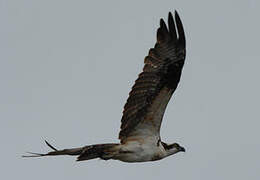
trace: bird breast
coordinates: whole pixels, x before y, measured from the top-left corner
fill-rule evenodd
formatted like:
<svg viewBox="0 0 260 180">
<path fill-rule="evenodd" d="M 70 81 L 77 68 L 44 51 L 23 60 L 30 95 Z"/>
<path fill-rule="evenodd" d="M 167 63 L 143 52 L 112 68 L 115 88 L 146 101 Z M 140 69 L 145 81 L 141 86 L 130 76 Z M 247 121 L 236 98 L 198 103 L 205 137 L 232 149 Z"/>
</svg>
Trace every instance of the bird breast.
<svg viewBox="0 0 260 180">
<path fill-rule="evenodd" d="M 159 146 L 155 143 L 148 143 L 145 141 L 146 143 L 140 143 L 140 141 L 130 141 L 125 144 L 122 144 L 119 151 L 118 156 L 114 158 L 125 162 L 140 162 L 153 161 L 161 159 L 166 156 L 166 153 L 162 145 L 160 143 Z"/>
</svg>

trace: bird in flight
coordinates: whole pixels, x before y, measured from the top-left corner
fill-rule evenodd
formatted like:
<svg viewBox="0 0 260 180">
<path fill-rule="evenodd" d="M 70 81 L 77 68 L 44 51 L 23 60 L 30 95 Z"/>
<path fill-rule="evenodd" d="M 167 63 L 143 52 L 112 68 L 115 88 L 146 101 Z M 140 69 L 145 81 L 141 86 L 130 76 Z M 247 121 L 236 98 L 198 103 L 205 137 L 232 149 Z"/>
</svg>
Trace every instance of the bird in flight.
<svg viewBox="0 0 260 180">
<path fill-rule="evenodd" d="M 143 70 L 139 75 L 134 85 L 131 90 L 123 111 L 123 115 L 121 121 L 121 129 L 119 135 L 120 143 L 112 143 L 88 145 L 83 147 L 58 150 L 46 141 L 46 143 L 53 151 L 49 152 L 45 154 L 28 152 L 31 154 L 22 157 L 37 157 L 63 155 L 77 155 L 77 161 L 81 161 L 99 158 L 105 160 L 115 159 L 125 162 L 143 162 L 159 160 L 179 152 L 185 152 L 185 148 L 176 143 L 168 144 L 162 141 L 161 142 L 160 131 L 161 124 L 166 107 L 180 80 L 181 75 L 186 53 L 185 46 L 185 36 L 182 22 L 176 10 L 174 18 L 171 12 L 169 12 L 168 19 L 168 28 L 163 19 L 160 20 L 160 26 L 157 31 L 157 41 L 154 47 L 149 50 L 148 56 L 145 57 Z"/>
</svg>

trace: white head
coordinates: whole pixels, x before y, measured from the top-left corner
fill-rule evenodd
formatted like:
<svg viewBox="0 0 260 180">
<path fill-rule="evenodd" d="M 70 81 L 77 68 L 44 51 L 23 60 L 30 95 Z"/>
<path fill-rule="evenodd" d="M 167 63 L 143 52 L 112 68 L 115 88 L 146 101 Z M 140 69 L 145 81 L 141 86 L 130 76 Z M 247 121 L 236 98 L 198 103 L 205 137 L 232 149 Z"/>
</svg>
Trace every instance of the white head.
<svg viewBox="0 0 260 180">
<path fill-rule="evenodd" d="M 169 156 L 175 154 L 179 152 L 185 152 L 185 148 L 181 146 L 177 143 L 174 143 L 169 145 L 163 142 L 162 143 L 162 144 L 167 154 L 167 156 Z"/>
</svg>

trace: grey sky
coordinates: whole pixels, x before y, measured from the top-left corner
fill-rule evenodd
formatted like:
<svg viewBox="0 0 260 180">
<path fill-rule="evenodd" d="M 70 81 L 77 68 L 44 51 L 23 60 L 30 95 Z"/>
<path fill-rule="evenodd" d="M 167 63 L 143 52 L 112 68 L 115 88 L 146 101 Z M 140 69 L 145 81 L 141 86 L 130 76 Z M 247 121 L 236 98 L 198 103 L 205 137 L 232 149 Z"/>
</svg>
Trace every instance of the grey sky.
<svg viewBox="0 0 260 180">
<path fill-rule="evenodd" d="M 0 175 L 1 179 L 35 179 L 39 180 L 54 179 L 132 179 L 205 179 L 218 180 L 233 179 L 240 180 L 245 179 L 258 180 L 260 176 L 259 169 L 260 165 L 259 98 L 260 87 L 259 82 L 260 54 L 259 56 L 260 28 L 259 20 L 260 14 L 260 0 L 222 0 L 214 1 L 204 0 L 190 1 L 180 0 L 158 1 L 75 1 L 53 0 L 38 1 L 22 0 L 0 0 L 0 113 L 1 124 L 0 129 L 1 150 Z M 79 163 L 75 162 L 75 157 L 55 157 L 35 159 L 22 159 L 21 155 L 27 151 L 46 152 L 50 150 L 44 143 L 44 138 L 59 148 L 76 147 L 94 143 L 109 142 L 117 142 L 123 106 L 126 100 L 131 87 L 143 67 L 143 60 L 149 49 L 154 46 L 159 19 L 167 17 L 168 11 L 178 10 L 184 25 L 187 41 L 187 56 L 180 84 L 166 111 L 161 132 L 162 139 L 167 142 L 178 142 L 186 148 L 186 153 L 180 153 L 160 161 L 150 163 L 130 164 L 114 161 L 105 161 L 95 160 Z"/>
</svg>

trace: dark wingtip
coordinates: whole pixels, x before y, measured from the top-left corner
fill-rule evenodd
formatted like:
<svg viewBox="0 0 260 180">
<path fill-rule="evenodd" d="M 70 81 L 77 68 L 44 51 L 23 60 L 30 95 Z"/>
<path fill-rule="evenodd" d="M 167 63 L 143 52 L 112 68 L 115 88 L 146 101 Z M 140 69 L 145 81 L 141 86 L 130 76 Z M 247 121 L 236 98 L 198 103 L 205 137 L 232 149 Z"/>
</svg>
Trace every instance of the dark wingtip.
<svg viewBox="0 0 260 180">
<path fill-rule="evenodd" d="M 163 19 L 161 17 L 160 22 L 160 26 L 157 31 L 157 40 L 159 41 L 163 41 L 167 38 L 168 34 L 168 30 L 166 25 Z"/>
<path fill-rule="evenodd" d="M 185 47 L 185 35 L 183 26 L 179 15 L 177 11 L 175 9 L 175 19 L 178 32 L 178 37 L 179 35 L 178 39 L 180 44 Z"/>
<path fill-rule="evenodd" d="M 174 11 L 175 19 L 170 11 L 168 14 L 168 29 L 167 26 L 162 18 L 160 20 L 160 26 L 157 31 L 157 40 L 158 42 L 167 40 L 168 39 L 169 39 L 173 41 L 177 41 L 178 39 L 178 43 L 180 46 L 185 48 L 185 35 L 183 26 L 179 15 L 177 11 L 177 10 Z"/>
<path fill-rule="evenodd" d="M 177 40 L 177 36 L 176 29 L 173 17 L 171 12 L 169 12 L 168 17 L 168 21 L 169 31 L 170 35 L 173 40 Z"/>
<path fill-rule="evenodd" d="M 160 18 L 160 25 L 161 27 L 164 22 L 163 18 Z"/>
<path fill-rule="evenodd" d="M 171 11 L 169 11 L 168 16 L 169 18 L 170 16 L 173 17 Z"/>
<path fill-rule="evenodd" d="M 162 29 L 163 33 L 166 33 L 167 35 L 168 31 L 167 27 L 163 19 L 161 17 L 160 22 L 160 28 Z"/>
<path fill-rule="evenodd" d="M 174 10 L 175 18 L 177 15 L 180 20 L 180 17 L 177 10 Z"/>
</svg>

